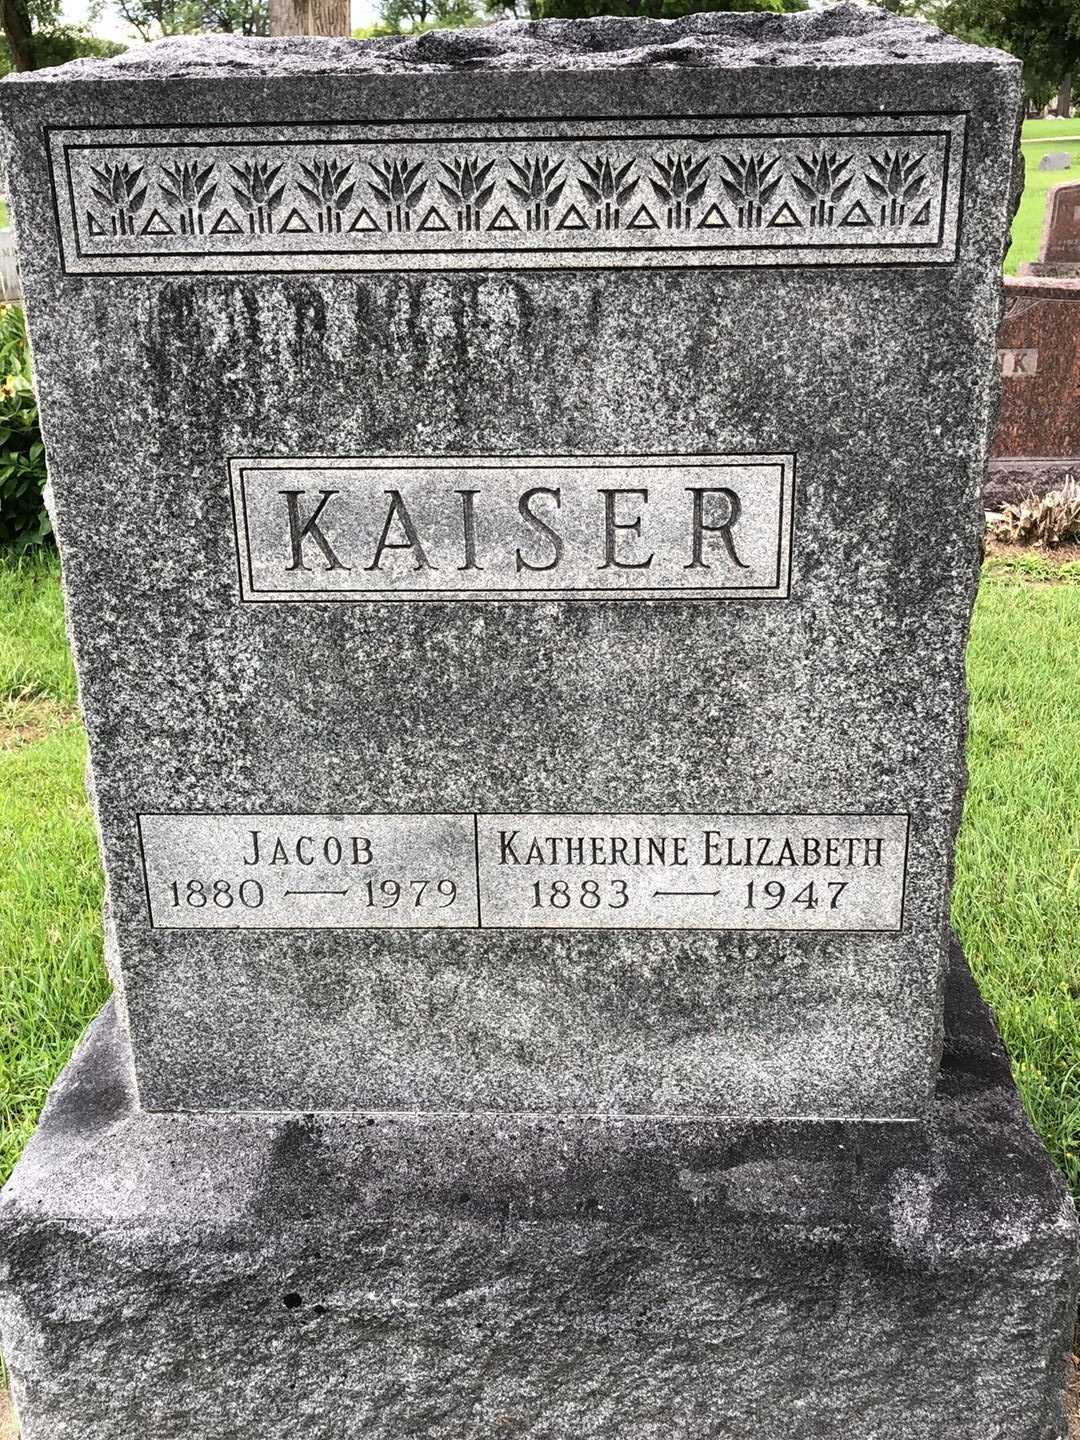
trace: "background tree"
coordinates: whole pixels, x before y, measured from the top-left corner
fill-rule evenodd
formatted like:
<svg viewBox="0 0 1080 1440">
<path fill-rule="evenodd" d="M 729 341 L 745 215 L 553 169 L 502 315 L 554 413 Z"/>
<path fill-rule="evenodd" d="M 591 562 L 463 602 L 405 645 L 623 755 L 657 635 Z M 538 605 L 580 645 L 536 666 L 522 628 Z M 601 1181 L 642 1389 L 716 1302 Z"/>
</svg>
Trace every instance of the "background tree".
<svg viewBox="0 0 1080 1440">
<path fill-rule="evenodd" d="M 260 34 L 269 33 L 275 36 L 319 35 L 326 36 L 348 36 L 350 32 L 350 0 L 269 0 L 269 31 L 259 30 L 243 32 Z"/>
<path fill-rule="evenodd" d="M 480 17 L 472 0 L 381 0 L 379 11 L 381 24 L 379 28 L 382 33 L 414 32 L 434 28 L 455 28 L 480 23 Z"/>
<path fill-rule="evenodd" d="M 88 26 L 61 23 L 61 0 L 0 0 L 0 24 L 3 34 L 0 44 L 0 75 L 15 70 L 24 71 L 62 63 L 81 56 L 106 56 L 123 52 L 125 46 L 93 36 Z M 89 19 L 93 22 L 100 12 L 100 5 L 97 10 L 91 10 Z"/>
<path fill-rule="evenodd" d="M 199 29 L 221 33 L 233 33 L 244 36 L 264 36 L 270 34 L 270 0 L 204 0 Z"/>
<path fill-rule="evenodd" d="M 116 9 L 123 20 L 146 42 L 169 35 L 213 31 L 249 35 L 266 35 L 270 33 L 269 0 L 116 0 Z"/>
<path fill-rule="evenodd" d="M 1080 63 L 1080 0 L 877 0 L 889 11 L 925 19 L 958 38 L 1007 50 L 1022 60 L 1025 68 L 1025 90 L 1029 101 L 1041 108 L 1057 90 L 1059 115 L 1067 116 L 1071 109 L 1071 77 Z"/>
<path fill-rule="evenodd" d="M 517 18 L 535 20 L 542 18 L 542 0 L 485 0 L 484 6 L 486 14 L 496 20 Z"/>
</svg>

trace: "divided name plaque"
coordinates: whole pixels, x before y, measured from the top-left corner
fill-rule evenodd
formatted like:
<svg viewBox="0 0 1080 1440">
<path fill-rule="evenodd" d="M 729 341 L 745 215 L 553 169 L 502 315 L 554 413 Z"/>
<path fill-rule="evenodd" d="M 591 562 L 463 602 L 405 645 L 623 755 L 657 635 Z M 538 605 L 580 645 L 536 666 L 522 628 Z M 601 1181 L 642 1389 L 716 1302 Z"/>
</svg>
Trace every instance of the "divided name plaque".
<svg viewBox="0 0 1080 1440">
<path fill-rule="evenodd" d="M 485 814 L 469 813 L 391 815 L 145 814 L 138 819 L 150 921 L 155 929 L 463 928 L 899 931 L 902 927 L 909 819 L 903 814 Z"/>
</svg>

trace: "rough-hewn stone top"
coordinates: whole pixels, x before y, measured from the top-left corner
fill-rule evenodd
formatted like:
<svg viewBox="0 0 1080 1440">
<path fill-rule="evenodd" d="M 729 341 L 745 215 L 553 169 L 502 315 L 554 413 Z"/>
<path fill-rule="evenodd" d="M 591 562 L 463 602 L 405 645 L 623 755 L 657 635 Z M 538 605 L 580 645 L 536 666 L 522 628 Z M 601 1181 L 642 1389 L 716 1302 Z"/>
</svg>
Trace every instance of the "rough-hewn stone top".
<svg viewBox="0 0 1080 1440">
<path fill-rule="evenodd" d="M 789 14 L 721 12 L 700 13 L 675 21 L 613 17 L 547 22 L 506 21 L 488 26 L 362 41 L 334 38 L 175 37 L 105 60 L 81 60 L 41 72 L 8 77 L 8 82 L 61 83 L 75 79 L 120 80 L 279 76 L 345 72 L 383 74 L 479 69 L 579 71 L 649 67 L 848 66 L 896 63 L 1017 62 L 1002 53 L 965 44 L 925 24 L 896 17 L 879 9 L 845 5 L 824 11 Z"/>
</svg>

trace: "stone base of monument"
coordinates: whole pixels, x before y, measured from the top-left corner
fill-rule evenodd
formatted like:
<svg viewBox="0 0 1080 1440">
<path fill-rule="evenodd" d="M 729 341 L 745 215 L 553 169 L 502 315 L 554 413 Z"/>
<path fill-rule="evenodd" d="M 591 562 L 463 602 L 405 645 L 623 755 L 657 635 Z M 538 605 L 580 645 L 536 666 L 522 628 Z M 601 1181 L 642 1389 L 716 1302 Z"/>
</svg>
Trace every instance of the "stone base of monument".
<svg viewBox="0 0 1080 1440">
<path fill-rule="evenodd" d="M 1036 261 L 1020 263 L 1017 274 L 1023 277 L 1033 277 L 1071 279 L 1080 279 L 1080 263 L 1072 262 L 1057 262 Z"/>
<path fill-rule="evenodd" d="M 1080 457 L 1060 457 L 1012 459 L 1005 457 L 988 462 L 983 489 L 983 503 L 988 511 L 1000 511 L 1005 504 L 1018 504 L 1028 497 L 1040 497 L 1065 486 L 1068 482 L 1080 480 Z"/>
<path fill-rule="evenodd" d="M 927 1132 L 873 1125 L 735 1126 L 720 1123 L 517 1117 L 166 1115 L 136 1109 L 125 1049 L 111 1011 L 100 1018 L 62 1078 L 2 1201 L 3 1328 L 25 1440 L 285 1440 L 373 1436 L 474 1437 L 841 1437 L 865 1440 L 1049 1440 L 1060 1435 L 1064 1355 L 1074 1310 L 1075 1217 L 1061 1180 L 1027 1124 L 991 1023 L 959 958 L 952 979 L 945 1052 L 933 1122 Z"/>
</svg>

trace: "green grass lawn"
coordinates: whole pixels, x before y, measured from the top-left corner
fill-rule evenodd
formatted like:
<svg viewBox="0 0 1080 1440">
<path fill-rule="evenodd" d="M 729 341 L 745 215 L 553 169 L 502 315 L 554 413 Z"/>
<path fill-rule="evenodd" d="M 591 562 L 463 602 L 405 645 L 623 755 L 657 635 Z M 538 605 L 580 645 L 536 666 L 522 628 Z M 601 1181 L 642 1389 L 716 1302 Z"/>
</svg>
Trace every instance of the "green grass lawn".
<svg viewBox="0 0 1080 1440">
<path fill-rule="evenodd" d="M 1029 1110 L 1055 1158 L 1080 1197 L 1080 710 L 1080 564 L 1059 568 L 1045 561 L 988 561 L 975 615 L 968 663 L 971 689 L 970 786 L 957 860 L 954 918 L 985 994 L 995 1009 Z M 5 1177 L 30 1133 L 47 1088 L 108 991 L 101 959 L 101 883 L 93 830 L 83 791 L 84 737 L 74 706 L 74 681 L 64 636 L 57 563 L 51 559 L 0 567 L 0 969 L 0 1178 Z"/>
<path fill-rule="evenodd" d="M 1080 181 L 1080 119 L 1060 120 L 1049 119 L 1024 122 L 1022 133 L 1022 152 L 1025 164 L 1025 189 L 1019 210 L 1013 222 L 1012 241 L 1004 267 L 1006 274 L 1015 274 L 1019 263 L 1037 259 L 1047 192 L 1051 185 L 1068 181 Z M 1037 168 L 1040 157 L 1052 150 L 1069 150 L 1074 157 L 1072 170 L 1041 172 Z"/>
<path fill-rule="evenodd" d="M 5 1178 L 32 1129 L 46 1090 L 108 992 L 101 956 L 101 878 L 94 831 L 84 792 L 85 739 L 75 704 L 75 682 L 65 636 L 57 563 L 52 559 L 0 565 L 0 1176 Z"/>
<path fill-rule="evenodd" d="M 1065 1170 L 1074 1194 L 1080 1199 L 1080 705 L 1080 565 L 1065 566 L 1063 583 L 1047 584 L 1054 567 L 988 561 L 975 612 L 968 654 L 971 720 L 968 749 L 969 787 L 957 856 L 953 917 L 983 994 L 993 1007 L 1029 1112 L 1057 1163 Z"/>
</svg>

